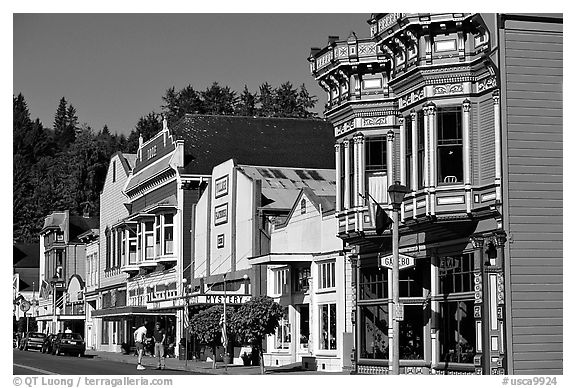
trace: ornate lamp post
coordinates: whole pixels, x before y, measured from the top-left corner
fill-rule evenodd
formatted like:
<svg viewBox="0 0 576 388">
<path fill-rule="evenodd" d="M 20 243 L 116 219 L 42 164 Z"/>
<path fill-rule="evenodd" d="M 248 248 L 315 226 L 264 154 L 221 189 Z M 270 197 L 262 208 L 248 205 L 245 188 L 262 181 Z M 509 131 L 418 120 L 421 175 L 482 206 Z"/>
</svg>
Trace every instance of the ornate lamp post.
<svg viewBox="0 0 576 388">
<path fill-rule="evenodd" d="M 392 249 L 393 257 L 392 280 L 393 324 L 392 330 L 393 334 L 392 363 L 392 369 L 391 374 L 395 375 L 399 374 L 399 312 L 400 308 L 399 299 L 399 232 L 398 227 L 399 211 L 405 195 L 408 191 L 406 186 L 402 185 L 397 181 L 389 187 L 388 192 L 393 209 L 392 216 L 393 225 L 392 236 Z"/>
</svg>

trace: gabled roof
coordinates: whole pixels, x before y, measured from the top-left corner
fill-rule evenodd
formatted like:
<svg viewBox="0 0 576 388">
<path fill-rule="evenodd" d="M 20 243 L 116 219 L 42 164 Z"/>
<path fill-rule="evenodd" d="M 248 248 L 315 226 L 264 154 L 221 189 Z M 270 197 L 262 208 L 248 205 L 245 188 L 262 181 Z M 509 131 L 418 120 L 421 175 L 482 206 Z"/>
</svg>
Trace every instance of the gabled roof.
<svg viewBox="0 0 576 388">
<path fill-rule="evenodd" d="M 30 243 L 24 244 L 13 244 L 13 265 L 14 269 L 19 268 L 39 268 L 40 260 L 40 243 Z"/>
<path fill-rule="evenodd" d="M 306 196 L 319 213 L 323 216 L 334 211 L 335 209 L 336 199 L 335 192 L 330 193 L 326 192 L 318 194 L 309 188 L 302 188 L 292 203 L 290 212 L 283 222 L 275 224 L 277 228 L 285 227 L 290 221 L 294 213 L 300 209 L 300 202 L 303 196 Z"/>
<path fill-rule="evenodd" d="M 175 140 L 184 140 L 185 156 L 183 174 L 210 175 L 213 167 L 231 158 L 235 159 L 237 163 L 256 166 L 326 168 L 334 168 L 335 164 L 333 145 L 333 128 L 330 123 L 317 119 L 271 118 L 255 117 L 202 115 L 187 114 L 170 130 Z"/>
</svg>

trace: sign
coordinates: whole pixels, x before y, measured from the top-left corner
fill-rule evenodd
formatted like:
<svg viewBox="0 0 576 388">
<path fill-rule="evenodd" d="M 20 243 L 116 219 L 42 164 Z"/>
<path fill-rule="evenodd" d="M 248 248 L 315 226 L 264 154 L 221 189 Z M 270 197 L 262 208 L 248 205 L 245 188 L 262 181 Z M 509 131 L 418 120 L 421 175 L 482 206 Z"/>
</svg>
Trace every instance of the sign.
<svg viewBox="0 0 576 388">
<path fill-rule="evenodd" d="M 404 304 L 402 303 L 398 303 L 400 304 L 394 305 L 394 319 L 397 321 L 404 321 Z"/>
<path fill-rule="evenodd" d="M 223 248 L 224 246 L 224 234 L 221 234 L 217 236 L 217 248 Z"/>
<path fill-rule="evenodd" d="M 415 261 L 414 257 L 408 256 L 403 254 L 399 254 L 399 268 L 400 270 L 412 267 L 415 265 Z M 393 255 L 380 256 L 379 259 L 380 266 L 386 267 L 392 269 L 393 267 Z"/>
<path fill-rule="evenodd" d="M 209 294 L 205 295 L 197 295 L 189 298 L 189 304 L 223 304 L 225 299 L 227 304 L 243 304 L 250 300 L 252 296 L 248 295 L 229 294 L 225 296 L 222 294 Z"/>
<path fill-rule="evenodd" d="M 226 203 L 215 207 L 214 212 L 214 221 L 215 225 L 226 223 L 228 219 L 228 203 Z"/>
<path fill-rule="evenodd" d="M 441 257 L 439 261 L 439 267 L 441 271 L 445 271 L 452 270 L 460 266 L 460 262 L 459 258 L 451 257 Z"/>
<path fill-rule="evenodd" d="M 24 312 L 27 312 L 30 308 L 30 303 L 28 301 L 24 300 L 20 303 L 20 310 Z"/>
<path fill-rule="evenodd" d="M 216 179 L 215 184 L 215 198 L 219 198 L 220 197 L 228 194 L 228 175 L 223 176 L 223 177 Z"/>
</svg>

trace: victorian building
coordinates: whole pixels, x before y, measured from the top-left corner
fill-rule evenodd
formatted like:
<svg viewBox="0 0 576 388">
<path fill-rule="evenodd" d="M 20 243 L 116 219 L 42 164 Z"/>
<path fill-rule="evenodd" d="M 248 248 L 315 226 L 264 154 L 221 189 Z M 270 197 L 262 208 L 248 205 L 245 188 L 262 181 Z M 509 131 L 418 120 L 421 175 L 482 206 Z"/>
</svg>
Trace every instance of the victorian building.
<svg viewBox="0 0 576 388">
<path fill-rule="evenodd" d="M 371 36 L 359 38 L 353 33 L 345 40 L 330 36 L 328 47 L 313 49 L 309 59 L 312 74 L 329 95 L 325 115 L 334 127 L 336 164 L 336 215 L 339 236 L 352 251 L 346 256 L 354 270 L 354 360 L 357 373 L 388 373 L 393 341 L 399 341 L 401 373 L 447 374 L 562 373 L 562 17 L 552 15 L 452 14 L 388 14 L 373 14 L 368 21 Z M 409 190 L 401 206 L 400 233 L 401 270 L 400 279 L 399 334 L 392 331 L 391 275 L 390 260 L 392 245 L 390 232 L 377 233 L 375 219 L 378 206 L 390 209 L 387 188 L 397 180 Z"/>
<path fill-rule="evenodd" d="M 39 279 L 40 289 L 38 313 L 37 319 L 39 331 L 54 333 L 70 328 L 73 332 L 84 333 L 84 323 L 85 319 L 83 295 L 86 269 L 86 245 L 79 237 L 87 232 L 97 230 L 99 219 L 92 217 L 71 215 L 68 210 L 54 212 L 46 217 L 40 235 L 40 264 Z"/>
<path fill-rule="evenodd" d="M 250 227 L 247 217 L 253 217 L 252 224 L 258 224 L 256 208 L 237 208 L 232 200 L 228 206 L 223 203 L 236 195 L 236 172 L 232 168 L 225 179 L 213 180 L 225 176 L 212 177 L 214 167 L 232 158 L 257 165 L 270 160 L 273 166 L 283 166 L 294 160 L 297 166 L 311 160 L 311 167 L 322 166 L 333 167 L 332 146 L 324 141 L 331 130 L 329 123 L 319 120 L 187 115 L 170 129 L 164 120 L 163 130 L 146 142 L 140 141 L 134 166 L 122 191 L 127 196 L 126 207 L 129 213 L 112 227 L 112 234 L 116 229 L 120 250 L 120 271 L 127 274 L 127 308 L 145 309 L 150 322 L 159 321 L 167 330 L 169 339 L 175 346 L 175 353 L 180 352 L 177 345 L 185 336 L 186 319 L 195 302 L 189 298 L 191 292 L 205 293 L 206 289 L 218 290 L 217 282 L 224 283 L 221 274 L 229 272 L 229 288 L 236 287 L 236 283 L 244 284 L 241 293 L 247 296 L 251 291 L 243 276 L 248 266 L 242 263 L 246 254 L 245 249 L 252 249 L 254 242 L 237 240 L 235 234 Z M 198 244 L 195 240 L 197 224 L 209 229 Z M 200 198 L 214 195 L 218 190 L 218 201 L 208 200 L 208 206 L 199 204 Z M 222 242 L 229 255 L 225 257 L 220 254 Z M 211 226 L 214 222 L 221 230 L 212 232 Z M 242 220 L 241 228 L 235 224 L 236 220 Z M 219 240 L 221 234 L 225 234 L 224 241 Z M 208 249 L 201 254 L 200 247 Z M 202 261 L 196 258 L 204 254 Z"/>
</svg>

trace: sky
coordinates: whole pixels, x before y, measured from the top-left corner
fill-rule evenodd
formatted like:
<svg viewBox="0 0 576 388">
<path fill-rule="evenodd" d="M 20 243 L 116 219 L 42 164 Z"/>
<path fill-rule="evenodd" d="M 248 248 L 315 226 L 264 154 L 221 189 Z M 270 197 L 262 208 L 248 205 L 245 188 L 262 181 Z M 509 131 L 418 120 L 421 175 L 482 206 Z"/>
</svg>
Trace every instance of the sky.
<svg viewBox="0 0 576 388">
<path fill-rule="evenodd" d="M 164 93 L 172 85 L 178 90 L 190 84 L 197 90 L 204 90 L 215 81 L 241 94 L 245 84 L 252 93 L 265 81 L 276 87 L 287 80 L 297 87 L 304 83 L 309 92 L 319 98 L 315 111 L 322 115 L 326 95 L 311 75 L 307 59 L 311 47 L 326 47 L 329 34 L 346 39 L 353 30 L 359 38 L 369 36 L 368 13 L 326 14 L 221 14 L 162 14 L 158 13 L 138 14 L 28 14 L 13 15 L 13 94 L 22 93 L 27 103 L 32 119 L 39 118 L 46 127 L 52 127 L 59 100 L 63 97 L 76 108 L 80 123 L 86 123 L 98 132 L 106 123 L 112 132 L 128 134 L 135 126 L 139 118 L 152 111 L 160 112 Z"/>
</svg>

